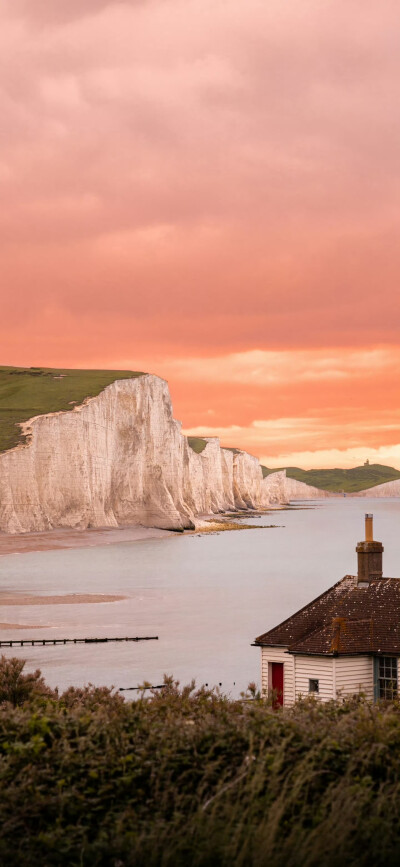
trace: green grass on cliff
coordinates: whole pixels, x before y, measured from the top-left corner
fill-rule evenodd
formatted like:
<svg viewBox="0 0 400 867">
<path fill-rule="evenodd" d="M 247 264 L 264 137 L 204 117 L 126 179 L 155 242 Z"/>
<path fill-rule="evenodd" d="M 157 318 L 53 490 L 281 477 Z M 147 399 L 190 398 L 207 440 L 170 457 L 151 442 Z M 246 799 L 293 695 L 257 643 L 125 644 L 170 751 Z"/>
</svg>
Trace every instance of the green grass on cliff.
<svg viewBox="0 0 400 867">
<path fill-rule="evenodd" d="M 0 366 L 0 452 L 11 448 L 23 441 L 23 435 L 18 425 L 37 415 L 61 411 L 67 411 L 80 404 L 88 397 L 95 397 L 107 386 L 116 380 L 141 376 L 141 372 L 109 370 L 90 370 L 39 368 L 21 368 Z"/>
<path fill-rule="evenodd" d="M 211 867 L 395 867 L 400 863 L 400 707 L 398 702 L 371 705 L 361 700 L 324 703 L 310 700 L 276 711 L 264 700 L 231 701 L 204 687 L 196 692 L 192 685 L 180 691 L 170 678 L 156 694 L 139 694 L 137 701 L 128 702 L 104 688 L 69 688 L 61 697 L 47 689 L 39 675 L 21 675 L 22 660 L 0 660 L 0 862 L 8 867 Z"/>
<path fill-rule="evenodd" d="M 195 453 L 200 454 L 205 448 L 207 444 L 207 440 L 201 437 L 189 436 L 187 437 L 189 445 Z M 239 453 L 240 449 L 233 447 L 220 446 L 225 450 L 229 451 L 235 454 Z M 264 473 L 265 467 L 263 467 L 263 472 L 264 476 L 273 471 L 272 470 Z"/>
<path fill-rule="evenodd" d="M 317 488 L 333 492 L 343 492 L 354 493 L 400 478 L 400 472 L 395 468 L 378 464 L 368 464 L 346 470 L 340 468 L 303 470 L 297 467 L 279 468 L 286 469 L 287 476 Z M 264 477 L 279 470 L 262 467 Z"/>
<path fill-rule="evenodd" d="M 203 438 L 199 437 L 191 436 L 187 437 L 189 445 L 195 453 L 200 454 L 205 448 L 207 444 L 207 440 Z"/>
<path fill-rule="evenodd" d="M 201 437 L 191 436 L 187 437 L 189 445 L 195 453 L 200 454 L 205 448 L 207 444 L 207 440 Z M 232 447 L 221 446 L 224 450 L 229 451 L 236 454 L 240 451 L 238 448 Z M 273 471 L 264 472 L 264 476 Z M 266 470 L 265 466 L 262 471 Z"/>
</svg>

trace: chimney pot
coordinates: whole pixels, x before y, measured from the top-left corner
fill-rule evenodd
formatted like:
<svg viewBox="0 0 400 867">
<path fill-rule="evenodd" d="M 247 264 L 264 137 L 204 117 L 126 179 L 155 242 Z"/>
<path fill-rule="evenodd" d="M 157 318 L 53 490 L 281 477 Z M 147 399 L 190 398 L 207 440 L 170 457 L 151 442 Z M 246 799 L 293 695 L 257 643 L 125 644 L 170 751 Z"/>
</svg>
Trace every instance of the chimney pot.
<svg viewBox="0 0 400 867">
<path fill-rule="evenodd" d="M 373 514 L 365 514 L 365 541 L 370 542 L 374 541 L 373 540 Z"/>
<path fill-rule="evenodd" d="M 382 543 L 373 540 L 373 514 L 365 514 L 365 541 L 359 542 L 356 548 L 358 559 L 358 582 L 368 583 L 372 580 L 382 578 L 383 573 L 382 564 L 382 555 L 384 549 Z"/>
</svg>

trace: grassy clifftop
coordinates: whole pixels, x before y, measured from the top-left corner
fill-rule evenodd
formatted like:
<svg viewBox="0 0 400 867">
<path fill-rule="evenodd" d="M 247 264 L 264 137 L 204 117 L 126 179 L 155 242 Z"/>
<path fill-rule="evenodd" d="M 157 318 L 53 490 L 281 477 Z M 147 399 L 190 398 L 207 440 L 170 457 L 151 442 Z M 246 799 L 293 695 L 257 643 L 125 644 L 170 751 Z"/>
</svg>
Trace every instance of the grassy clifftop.
<svg viewBox="0 0 400 867">
<path fill-rule="evenodd" d="M 11 448 L 23 441 L 23 436 L 18 425 L 37 415 L 61 411 L 67 411 L 80 404 L 88 397 L 95 397 L 107 386 L 116 380 L 141 376 L 141 372 L 109 370 L 87 370 L 44 368 L 21 368 L 0 366 L 0 452 Z"/>
<path fill-rule="evenodd" d="M 395 468 L 377 464 L 367 464 L 346 470 L 341 468 L 304 470 L 297 467 L 280 468 L 286 470 L 287 476 L 326 491 L 355 493 L 380 484 L 400 478 L 400 472 Z M 263 466 L 263 473 L 264 477 L 276 471 Z"/>
<path fill-rule="evenodd" d="M 203 438 L 194 436 L 189 436 L 187 437 L 189 445 L 195 453 L 200 454 L 205 448 L 207 444 L 207 440 Z"/>
<path fill-rule="evenodd" d="M 192 436 L 188 436 L 187 438 L 189 445 L 195 453 L 200 454 L 205 448 L 207 444 L 207 439 L 200 437 Z M 225 450 L 236 454 L 240 452 L 240 449 L 233 447 L 220 446 Z M 271 470 L 267 472 L 272 472 Z"/>
</svg>

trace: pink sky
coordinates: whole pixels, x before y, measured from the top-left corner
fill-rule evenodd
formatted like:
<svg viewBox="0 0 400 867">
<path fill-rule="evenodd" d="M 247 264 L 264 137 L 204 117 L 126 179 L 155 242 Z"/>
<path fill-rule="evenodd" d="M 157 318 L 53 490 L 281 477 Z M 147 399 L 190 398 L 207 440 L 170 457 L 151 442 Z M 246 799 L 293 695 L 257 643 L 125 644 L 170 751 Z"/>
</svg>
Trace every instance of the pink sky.
<svg viewBox="0 0 400 867">
<path fill-rule="evenodd" d="M 133 0 L 124 3 L 102 0 L 0 0 L 0 186 L 1 190 L 0 249 L 2 271 L 1 364 L 141 368 L 169 378 L 175 413 L 189 431 L 219 434 L 226 443 L 246 447 L 269 464 L 352 465 L 367 457 L 400 466 L 399 347 L 400 207 L 399 10 L 396 2 L 363 0 Z"/>
</svg>

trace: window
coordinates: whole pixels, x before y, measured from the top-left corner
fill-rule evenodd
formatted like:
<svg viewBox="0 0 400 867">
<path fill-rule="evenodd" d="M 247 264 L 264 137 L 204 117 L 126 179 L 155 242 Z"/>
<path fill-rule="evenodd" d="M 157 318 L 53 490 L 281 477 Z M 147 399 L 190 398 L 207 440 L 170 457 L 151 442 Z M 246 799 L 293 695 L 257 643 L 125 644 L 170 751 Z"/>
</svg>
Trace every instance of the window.
<svg viewBox="0 0 400 867">
<path fill-rule="evenodd" d="M 378 699 L 392 700 L 397 698 L 398 685 L 397 670 L 397 657 L 380 657 L 378 660 Z"/>
<path fill-rule="evenodd" d="M 319 694 L 319 680 L 317 679 L 309 679 L 309 693 Z"/>
</svg>

